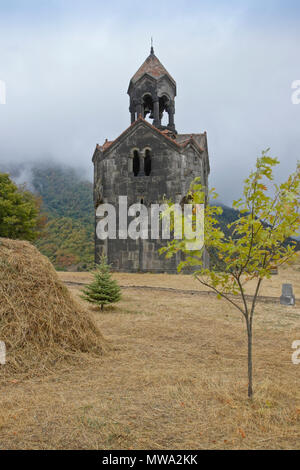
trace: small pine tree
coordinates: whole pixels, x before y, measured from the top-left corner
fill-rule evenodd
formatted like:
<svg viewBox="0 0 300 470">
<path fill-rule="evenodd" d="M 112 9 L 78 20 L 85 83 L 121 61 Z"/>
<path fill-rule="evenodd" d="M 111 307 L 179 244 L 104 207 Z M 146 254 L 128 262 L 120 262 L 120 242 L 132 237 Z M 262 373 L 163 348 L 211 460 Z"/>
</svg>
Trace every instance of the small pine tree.
<svg viewBox="0 0 300 470">
<path fill-rule="evenodd" d="M 121 291 L 119 286 L 116 281 L 111 278 L 110 268 L 107 262 L 106 256 L 102 254 L 100 261 L 100 263 L 97 267 L 97 269 L 94 273 L 94 281 L 83 289 L 83 294 L 81 297 L 85 300 L 91 303 L 94 303 L 101 306 L 101 311 L 105 305 L 118 302 L 121 298 Z"/>
</svg>

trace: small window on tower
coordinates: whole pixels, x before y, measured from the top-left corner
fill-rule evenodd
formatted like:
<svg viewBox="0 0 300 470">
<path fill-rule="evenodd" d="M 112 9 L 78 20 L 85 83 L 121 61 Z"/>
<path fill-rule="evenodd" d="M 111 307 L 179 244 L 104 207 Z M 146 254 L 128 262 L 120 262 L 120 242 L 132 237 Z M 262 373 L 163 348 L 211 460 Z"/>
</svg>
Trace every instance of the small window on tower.
<svg viewBox="0 0 300 470">
<path fill-rule="evenodd" d="M 134 176 L 138 176 L 140 169 L 140 162 L 139 153 L 136 149 L 133 154 L 133 172 Z"/>
<path fill-rule="evenodd" d="M 146 176 L 149 176 L 151 173 L 151 152 L 148 148 L 145 152 L 144 167 L 144 171 Z"/>
</svg>

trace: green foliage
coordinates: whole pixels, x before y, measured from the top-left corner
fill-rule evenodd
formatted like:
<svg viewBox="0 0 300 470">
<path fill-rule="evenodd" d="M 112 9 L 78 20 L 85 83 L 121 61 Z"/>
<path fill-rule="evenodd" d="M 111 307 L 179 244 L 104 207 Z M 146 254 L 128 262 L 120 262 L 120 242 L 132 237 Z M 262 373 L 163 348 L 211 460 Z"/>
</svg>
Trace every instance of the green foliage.
<svg viewBox="0 0 300 470">
<path fill-rule="evenodd" d="M 85 271 L 91 269 L 94 264 L 94 255 L 93 257 L 94 246 L 93 237 L 90 229 L 84 223 L 79 220 L 75 220 L 69 217 L 63 217 L 59 218 L 52 218 L 46 226 L 42 236 L 36 242 L 36 246 L 42 253 L 48 257 L 58 270 L 71 269 L 75 267 L 79 270 Z"/>
<path fill-rule="evenodd" d="M 118 302 L 121 298 L 121 291 L 119 286 L 116 281 L 112 279 L 109 266 L 107 262 L 106 256 L 102 255 L 100 262 L 94 274 L 94 281 L 90 284 L 86 286 L 81 297 L 85 300 L 89 302 L 99 305 L 103 310 L 103 306 L 109 304 Z"/>
<path fill-rule="evenodd" d="M 38 238 L 35 243 L 38 248 L 44 255 L 48 256 L 58 271 L 67 269 L 85 271 L 91 269 L 94 264 L 94 221 L 93 188 L 92 183 L 82 179 L 82 175 L 78 172 L 71 168 L 53 164 L 42 164 L 38 163 L 34 165 L 9 166 L 4 169 L 10 172 L 13 178 L 18 179 L 24 175 L 28 178 L 27 182 L 32 189 L 33 193 L 26 190 L 25 186 L 18 189 L 25 197 L 32 200 L 36 206 L 39 213 L 37 224 Z"/>
<path fill-rule="evenodd" d="M 221 207 L 222 211 L 221 213 L 216 216 L 217 219 L 222 230 L 226 236 L 228 236 L 233 233 L 232 232 L 228 227 L 231 223 L 237 220 L 240 216 L 240 212 L 230 207 L 220 204 L 215 204 L 220 207 Z"/>
<path fill-rule="evenodd" d="M 75 220 L 79 220 L 85 225 L 93 225 L 94 219 L 93 194 L 93 185 L 88 181 L 83 180 L 81 175 L 72 168 L 55 165 L 48 165 L 46 166 L 36 166 L 32 168 L 32 184 L 35 190 L 42 198 L 45 211 L 53 218 L 69 217 Z"/>
<path fill-rule="evenodd" d="M 239 238 L 238 234 L 234 232 L 233 222 L 237 221 L 241 217 L 241 213 L 237 210 L 222 204 L 215 204 L 221 208 L 223 213 L 216 214 L 216 218 L 218 222 L 220 227 L 224 234 L 227 239 L 230 235 L 234 238 Z M 224 260 L 220 258 L 220 254 L 216 248 L 211 247 L 208 249 L 210 257 L 210 266 L 212 270 L 217 271 L 224 270 L 225 266 Z M 289 236 L 286 240 L 285 245 L 294 245 L 296 250 L 299 251 L 300 249 L 300 241 Z"/>
<path fill-rule="evenodd" d="M 270 182 L 274 179 L 272 169 L 279 162 L 267 156 L 266 152 L 263 152 L 263 156 L 257 160 L 256 170 L 245 180 L 244 197 L 234 202 L 233 206 L 240 212 L 239 218 L 227 225 L 229 236 L 225 235 L 220 225 L 218 217 L 222 212 L 222 207 L 209 204 L 205 206 L 205 229 L 204 238 L 206 248 L 217 249 L 224 263 L 224 271 L 219 273 L 204 268 L 202 264 L 202 250 L 190 252 L 186 247 L 188 240 L 184 238 L 180 240 L 173 240 L 165 247 L 160 250 L 170 257 L 180 250 L 185 254 L 185 258 L 178 267 L 179 271 L 188 266 L 199 267 L 195 275 L 209 276 L 215 287 L 221 288 L 222 293 L 236 293 L 239 289 L 238 279 L 243 275 L 247 275 L 247 279 L 270 277 L 270 272 L 273 266 L 280 266 L 294 257 L 296 242 L 286 245 L 286 240 L 296 236 L 299 230 L 300 221 L 299 214 L 300 166 L 298 165 L 296 172 L 288 178 L 287 182 L 274 186 L 273 196 L 269 194 L 264 179 Z M 204 190 L 196 179 L 191 186 L 190 193 L 193 204 L 201 204 L 204 200 Z M 213 189 L 210 193 L 210 199 L 218 197 Z M 228 275 L 232 281 L 232 285 L 228 285 Z"/>
<path fill-rule="evenodd" d="M 8 174 L 0 173 L 0 236 L 14 239 L 33 240 L 38 236 L 39 220 L 39 205 L 37 199 L 28 191 L 23 188 L 18 188 L 11 180 Z"/>
<path fill-rule="evenodd" d="M 178 267 L 179 271 L 186 267 L 194 269 L 195 278 L 203 285 L 207 286 L 217 293 L 219 298 L 224 298 L 228 301 L 242 313 L 246 322 L 248 336 L 249 382 L 248 396 L 252 397 L 252 324 L 257 298 L 263 279 L 271 277 L 271 271 L 274 266 L 278 267 L 294 259 L 296 255 L 295 250 L 296 242 L 286 242 L 299 233 L 300 221 L 299 211 L 300 205 L 300 163 L 294 174 L 290 175 L 287 181 L 279 185 L 273 183 L 273 168 L 279 163 L 277 159 L 271 158 L 266 150 L 256 162 L 256 168 L 245 181 L 243 195 L 239 200 L 234 202 L 233 207 L 239 211 L 240 216 L 227 226 L 227 235 L 221 228 L 218 218 L 222 212 L 222 208 L 208 203 L 205 208 L 205 219 L 204 244 L 207 249 L 217 254 L 222 263 L 222 269 L 218 270 L 206 268 L 203 264 L 203 250 L 190 252 L 187 248 L 189 241 L 184 237 L 180 240 L 175 239 L 159 251 L 170 257 L 179 252 L 184 253 L 184 258 Z M 193 204 L 200 204 L 204 202 L 205 196 L 204 190 L 197 178 L 191 186 L 189 195 Z M 246 284 L 251 280 L 256 282 L 255 294 L 251 301 L 247 300 L 245 290 Z M 209 195 L 212 200 L 218 197 L 213 189 Z M 242 304 L 234 298 L 237 294 L 241 296 Z M 187 222 L 182 214 L 182 225 Z M 271 184 L 272 190 L 270 194 L 267 189 Z"/>
<path fill-rule="evenodd" d="M 47 214 L 49 220 L 46 226 L 42 237 L 37 240 L 36 245 L 42 253 L 48 256 L 57 270 L 74 269 L 85 271 L 91 269 L 94 263 L 94 213 L 92 184 L 88 181 L 83 181 L 81 175 L 71 168 L 55 165 L 40 166 L 36 165 L 32 170 L 32 179 L 31 183 L 37 193 L 42 197 L 44 210 Z"/>
</svg>

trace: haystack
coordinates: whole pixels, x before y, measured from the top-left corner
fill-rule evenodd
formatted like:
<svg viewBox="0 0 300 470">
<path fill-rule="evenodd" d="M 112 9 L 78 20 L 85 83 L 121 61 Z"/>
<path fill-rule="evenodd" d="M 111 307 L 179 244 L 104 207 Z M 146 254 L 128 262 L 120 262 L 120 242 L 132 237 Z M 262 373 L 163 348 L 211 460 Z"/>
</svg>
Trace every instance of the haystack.
<svg viewBox="0 0 300 470">
<path fill-rule="evenodd" d="M 107 345 L 100 332 L 87 310 L 73 299 L 68 290 L 59 279 L 50 261 L 28 242 L 16 241 L 0 238 L 0 341 L 4 341 L 6 346 L 6 365 L 0 365 L 0 378 L 19 373 L 31 374 L 38 370 L 48 370 L 62 362 L 77 362 L 92 356 L 100 356 L 107 349 Z"/>
</svg>

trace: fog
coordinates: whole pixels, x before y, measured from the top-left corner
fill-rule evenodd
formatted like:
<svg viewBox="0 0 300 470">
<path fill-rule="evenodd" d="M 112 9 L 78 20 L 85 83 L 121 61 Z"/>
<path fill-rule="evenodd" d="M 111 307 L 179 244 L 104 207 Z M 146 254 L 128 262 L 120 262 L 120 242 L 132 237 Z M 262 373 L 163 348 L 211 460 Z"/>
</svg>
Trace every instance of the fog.
<svg viewBox="0 0 300 470">
<path fill-rule="evenodd" d="M 154 37 L 155 53 L 176 81 L 177 90 L 175 124 L 179 133 L 207 131 L 211 168 L 210 185 L 216 187 L 222 201 L 227 204 L 240 195 L 242 182 L 255 164 L 255 160 L 262 150 L 271 147 L 271 155 L 279 157 L 281 164 L 276 173 L 278 179 L 285 178 L 295 167 L 300 155 L 300 105 L 292 104 L 292 82 L 300 79 L 299 55 L 300 33 L 300 7 L 295 1 L 213 1 L 173 1 L 144 3 L 133 1 L 126 2 L 58 1 L 40 2 L 30 0 L 26 2 L 16 1 L 0 1 L 0 79 L 6 83 L 6 105 L 0 105 L 0 165 L 4 163 L 15 164 L 36 161 L 53 161 L 81 168 L 85 177 L 92 177 L 91 159 L 96 143 L 115 138 L 130 124 L 129 103 L 126 92 L 130 78 L 146 58 L 150 50 L 150 36 Z"/>
</svg>

